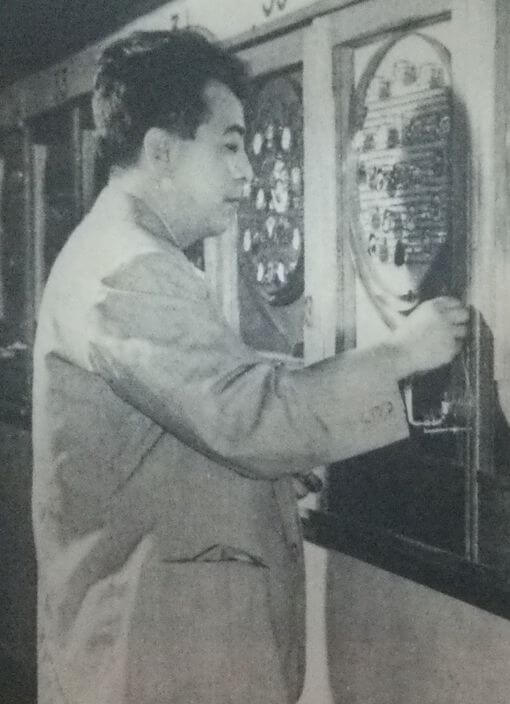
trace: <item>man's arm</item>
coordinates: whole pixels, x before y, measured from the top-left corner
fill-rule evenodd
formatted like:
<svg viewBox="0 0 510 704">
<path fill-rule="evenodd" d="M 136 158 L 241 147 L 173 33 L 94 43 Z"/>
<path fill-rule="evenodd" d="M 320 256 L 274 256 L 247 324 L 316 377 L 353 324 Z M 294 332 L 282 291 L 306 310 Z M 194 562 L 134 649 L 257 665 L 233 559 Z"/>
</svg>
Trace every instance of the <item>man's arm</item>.
<svg viewBox="0 0 510 704">
<path fill-rule="evenodd" d="M 365 350 L 355 350 L 329 359 L 302 370 L 290 371 L 283 365 L 265 358 L 242 344 L 220 317 L 207 295 L 205 286 L 176 253 L 175 257 L 144 255 L 104 282 L 103 296 L 94 311 L 90 357 L 93 370 L 105 378 L 115 393 L 190 446 L 253 477 L 274 478 L 284 474 L 304 472 L 315 466 L 343 459 L 401 439 L 407 435 L 407 425 L 397 385 L 398 380 L 418 368 L 402 344 L 397 341 Z"/>
</svg>

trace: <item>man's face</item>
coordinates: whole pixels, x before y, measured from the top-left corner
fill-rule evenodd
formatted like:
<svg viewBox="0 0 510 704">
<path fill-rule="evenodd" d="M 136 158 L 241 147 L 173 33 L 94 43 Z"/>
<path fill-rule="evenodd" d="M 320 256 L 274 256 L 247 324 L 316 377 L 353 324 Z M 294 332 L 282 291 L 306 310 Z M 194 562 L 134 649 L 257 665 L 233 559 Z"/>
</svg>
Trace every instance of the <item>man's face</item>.
<svg viewBox="0 0 510 704">
<path fill-rule="evenodd" d="M 176 197 L 174 206 L 180 208 L 179 219 L 183 226 L 181 234 L 188 244 L 201 238 L 222 234 L 233 222 L 246 182 L 252 179 L 253 173 L 244 148 L 245 123 L 242 105 L 236 96 L 224 85 L 218 82 L 210 82 L 203 92 L 209 111 L 204 123 L 199 126 L 194 139 L 180 141 L 177 158 L 173 166 L 172 179 Z"/>
</svg>

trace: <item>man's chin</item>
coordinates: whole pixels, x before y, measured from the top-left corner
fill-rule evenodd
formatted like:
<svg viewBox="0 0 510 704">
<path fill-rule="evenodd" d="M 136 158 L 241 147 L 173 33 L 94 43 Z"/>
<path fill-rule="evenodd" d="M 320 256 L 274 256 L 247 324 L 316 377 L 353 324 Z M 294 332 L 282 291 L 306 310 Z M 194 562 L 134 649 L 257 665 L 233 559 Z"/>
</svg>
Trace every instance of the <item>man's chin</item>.
<svg viewBox="0 0 510 704">
<path fill-rule="evenodd" d="M 217 222 L 212 223 L 209 229 L 208 237 L 215 237 L 219 236 L 232 229 L 236 222 L 237 208 L 233 209 L 230 209 L 230 212 L 217 220 Z"/>
</svg>

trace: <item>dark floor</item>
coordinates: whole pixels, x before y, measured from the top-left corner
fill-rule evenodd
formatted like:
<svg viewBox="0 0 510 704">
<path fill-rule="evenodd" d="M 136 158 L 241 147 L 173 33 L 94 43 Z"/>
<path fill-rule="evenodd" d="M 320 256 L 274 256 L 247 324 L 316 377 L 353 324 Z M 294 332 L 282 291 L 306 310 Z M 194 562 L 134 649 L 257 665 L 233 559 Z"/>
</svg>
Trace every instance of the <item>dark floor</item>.
<svg viewBox="0 0 510 704">
<path fill-rule="evenodd" d="M 0 646 L 0 704 L 36 704 L 35 648 L 36 630 L 36 581 L 35 558 L 31 520 L 31 459 L 30 434 L 24 429 L 0 423 Z"/>
<path fill-rule="evenodd" d="M 0 651 L 0 700 L 1 704 L 36 704 L 36 688 L 33 673 L 27 673 L 24 667 L 16 662 L 7 654 Z"/>
</svg>

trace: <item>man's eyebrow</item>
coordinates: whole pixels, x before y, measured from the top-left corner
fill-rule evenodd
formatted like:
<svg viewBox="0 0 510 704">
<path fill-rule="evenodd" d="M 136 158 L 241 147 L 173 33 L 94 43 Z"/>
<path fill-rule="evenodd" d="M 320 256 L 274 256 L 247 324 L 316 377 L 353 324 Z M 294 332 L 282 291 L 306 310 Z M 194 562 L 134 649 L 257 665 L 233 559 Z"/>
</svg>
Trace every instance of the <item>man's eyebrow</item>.
<svg viewBox="0 0 510 704">
<path fill-rule="evenodd" d="M 231 133 L 236 133 L 240 135 L 241 137 L 245 137 L 246 131 L 245 127 L 241 125 L 236 123 L 236 124 L 231 125 L 226 128 L 223 133 L 225 136 Z"/>
</svg>

